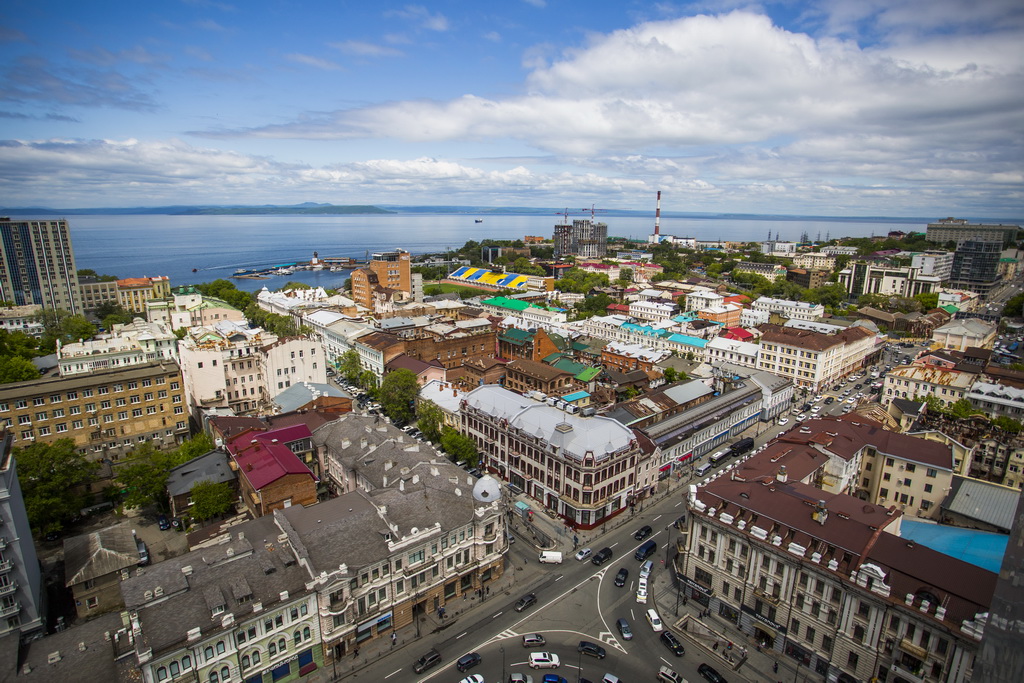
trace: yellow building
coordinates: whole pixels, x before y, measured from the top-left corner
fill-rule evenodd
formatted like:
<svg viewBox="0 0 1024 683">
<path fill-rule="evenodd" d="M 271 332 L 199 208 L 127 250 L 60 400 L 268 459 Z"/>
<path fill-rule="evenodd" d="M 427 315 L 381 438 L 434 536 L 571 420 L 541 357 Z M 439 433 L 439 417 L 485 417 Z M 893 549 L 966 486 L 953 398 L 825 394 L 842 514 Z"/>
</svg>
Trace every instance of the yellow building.
<svg viewBox="0 0 1024 683">
<path fill-rule="evenodd" d="M 118 301 L 124 310 L 136 313 L 145 313 L 147 301 L 155 299 L 169 299 L 172 295 L 168 276 L 156 276 L 154 277 L 132 278 L 117 280 Z"/>
</svg>

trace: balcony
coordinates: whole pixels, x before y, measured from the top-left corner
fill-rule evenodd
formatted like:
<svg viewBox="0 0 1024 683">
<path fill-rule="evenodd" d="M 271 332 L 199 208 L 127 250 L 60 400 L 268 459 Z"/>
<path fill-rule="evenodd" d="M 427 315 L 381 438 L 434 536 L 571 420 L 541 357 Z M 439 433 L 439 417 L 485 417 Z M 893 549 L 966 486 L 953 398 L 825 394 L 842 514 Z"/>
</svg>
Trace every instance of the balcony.
<svg viewBox="0 0 1024 683">
<path fill-rule="evenodd" d="M 0 608 L 0 617 L 6 617 L 14 615 L 20 612 L 21 608 L 20 602 L 15 602 L 8 606 Z"/>
<path fill-rule="evenodd" d="M 8 543 L 6 537 L 0 537 L 0 551 L 4 550 L 8 547 Z"/>
<path fill-rule="evenodd" d="M 6 585 L 0 586 L 0 596 L 8 595 L 13 593 L 17 590 L 18 586 L 17 581 L 12 581 Z"/>
<path fill-rule="evenodd" d="M 0 562 L 0 572 L 5 572 L 10 571 L 13 567 L 13 562 L 10 560 L 7 560 Z"/>
<path fill-rule="evenodd" d="M 905 665 L 902 666 L 893 662 L 891 670 L 894 674 L 914 683 L 924 683 L 924 672 L 920 669 L 913 671 Z"/>
<path fill-rule="evenodd" d="M 899 648 L 903 651 L 912 655 L 923 662 L 927 658 L 928 652 L 926 648 L 916 645 L 907 638 L 904 638 L 899 641 Z"/>
</svg>

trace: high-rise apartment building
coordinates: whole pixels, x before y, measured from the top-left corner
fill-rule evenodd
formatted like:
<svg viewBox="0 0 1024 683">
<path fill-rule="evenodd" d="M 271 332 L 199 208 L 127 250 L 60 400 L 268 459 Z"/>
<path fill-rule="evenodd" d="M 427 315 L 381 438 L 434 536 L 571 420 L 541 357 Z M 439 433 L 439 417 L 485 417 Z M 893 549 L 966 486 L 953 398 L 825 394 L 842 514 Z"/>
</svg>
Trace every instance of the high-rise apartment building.
<svg viewBox="0 0 1024 683">
<path fill-rule="evenodd" d="M 986 298 L 990 292 L 999 282 L 999 269 L 1002 247 L 1001 242 L 989 241 L 966 240 L 959 243 L 953 255 L 952 271 L 949 286 L 974 292 Z"/>
<path fill-rule="evenodd" d="M 604 258 L 607 254 L 607 224 L 593 221 L 588 219 L 578 219 L 569 224 L 559 224 L 554 227 L 554 257 L 559 257 L 571 255 L 586 258 Z"/>
<path fill-rule="evenodd" d="M 0 637 L 12 632 L 29 633 L 42 630 L 44 609 L 41 605 L 41 589 L 42 585 L 40 569 L 17 473 L 16 464 L 11 452 L 12 436 L 7 430 L 0 430 Z"/>
<path fill-rule="evenodd" d="M 373 310 L 374 291 L 380 289 L 390 290 L 412 296 L 411 254 L 403 249 L 397 249 L 393 251 L 374 253 L 366 267 L 352 272 L 352 298 L 357 304 Z"/>
<path fill-rule="evenodd" d="M 66 220 L 13 220 L 3 216 L 0 220 L 0 300 L 11 301 L 16 305 L 36 304 L 49 309 L 62 309 L 75 313 L 82 313 L 78 278 L 68 226 Z"/>
</svg>

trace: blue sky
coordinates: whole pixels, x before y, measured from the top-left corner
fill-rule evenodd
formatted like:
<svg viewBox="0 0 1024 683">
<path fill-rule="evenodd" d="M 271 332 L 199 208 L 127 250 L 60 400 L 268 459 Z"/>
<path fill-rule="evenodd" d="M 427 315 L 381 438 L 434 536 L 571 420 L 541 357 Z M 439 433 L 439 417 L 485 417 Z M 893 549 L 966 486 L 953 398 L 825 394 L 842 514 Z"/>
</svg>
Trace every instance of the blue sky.
<svg viewBox="0 0 1024 683">
<path fill-rule="evenodd" d="M 668 3 L 537 0 L 431 3 L 172 0 L 153 2 L 7 0 L 0 8 L 0 206 L 82 207 L 249 203 L 435 204 L 651 208 L 660 189 L 665 210 L 833 215 L 1024 217 L 1024 6 L 1017 0 L 850 0 Z"/>
</svg>

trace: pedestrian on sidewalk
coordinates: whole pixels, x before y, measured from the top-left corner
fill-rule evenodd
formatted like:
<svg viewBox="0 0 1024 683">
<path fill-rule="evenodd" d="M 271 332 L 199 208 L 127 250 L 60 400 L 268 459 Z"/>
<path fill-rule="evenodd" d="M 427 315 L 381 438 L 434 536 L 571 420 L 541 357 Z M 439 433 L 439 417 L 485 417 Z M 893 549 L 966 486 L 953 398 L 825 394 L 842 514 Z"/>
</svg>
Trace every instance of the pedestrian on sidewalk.
<svg viewBox="0 0 1024 683">
<path fill-rule="evenodd" d="M 393 649 L 396 645 L 397 637 L 396 633 L 392 632 L 391 637 L 391 643 Z"/>
<path fill-rule="evenodd" d="M 777 661 L 773 663 L 773 673 L 777 673 L 778 671 L 779 666 Z"/>
</svg>

